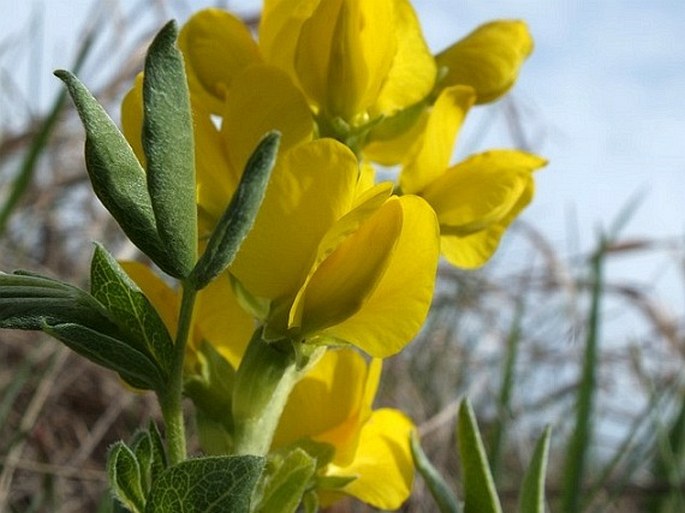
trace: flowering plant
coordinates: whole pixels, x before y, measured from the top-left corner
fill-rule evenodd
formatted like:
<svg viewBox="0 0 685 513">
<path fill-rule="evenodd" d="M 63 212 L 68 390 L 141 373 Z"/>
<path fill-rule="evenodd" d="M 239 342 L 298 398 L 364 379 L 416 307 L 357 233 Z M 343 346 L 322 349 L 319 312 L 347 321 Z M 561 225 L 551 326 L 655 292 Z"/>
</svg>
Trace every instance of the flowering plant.
<svg viewBox="0 0 685 513">
<path fill-rule="evenodd" d="M 383 359 L 401 351 L 421 329 L 431 303 L 440 253 L 453 265 L 469 270 L 484 264 L 494 252 L 504 231 L 533 197 L 533 172 L 545 164 L 542 158 L 516 150 L 494 150 L 449 166 L 456 135 L 471 106 L 497 99 L 510 88 L 533 45 L 523 22 L 503 21 L 487 24 L 434 57 L 429 51 L 413 8 L 407 0 L 266 0 L 258 39 L 231 13 L 215 9 L 198 12 L 178 33 L 173 21 L 161 30 L 150 47 L 144 69 L 122 103 L 123 135 L 77 77 L 66 71 L 56 72 L 71 94 L 86 131 L 86 163 L 94 191 L 131 240 L 157 268 L 138 262 L 117 262 L 102 246 L 96 245 L 91 267 L 90 292 L 26 271 L 0 276 L 0 323 L 2 327 L 45 331 L 86 357 L 114 371 L 132 388 L 155 391 L 164 417 L 164 440 L 155 426 L 111 447 L 108 462 L 110 483 L 119 507 L 134 513 L 166 511 L 294 512 L 300 505 L 312 512 L 348 494 L 381 509 L 398 509 L 410 494 L 415 465 L 436 488 L 436 498 L 447 500 L 415 441 L 412 421 L 398 410 L 372 408 Z M 461 449 L 489 484 L 476 427 L 465 405 L 462 433 L 474 441 Z M 203 458 L 188 458 L 182 396 L 193 400 Z M 399 166 L 398 182 L 375 182 L 375 164 Z M 484 491 L 481 500 L 496 506 L 496 497 Z"/>
</svg>

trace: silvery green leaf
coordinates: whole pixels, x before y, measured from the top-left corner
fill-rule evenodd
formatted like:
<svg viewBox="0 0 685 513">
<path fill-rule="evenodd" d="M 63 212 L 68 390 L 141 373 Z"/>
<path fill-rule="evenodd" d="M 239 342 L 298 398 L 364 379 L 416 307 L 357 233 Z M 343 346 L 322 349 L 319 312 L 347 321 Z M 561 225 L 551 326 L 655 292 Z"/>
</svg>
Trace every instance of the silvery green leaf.
<svg viewBox="0 0 685 513">
<path fill-rule="evenodd" d="M 266 189 L 277 155 L 280 139 L 280 133 L 274 131 L 267 133 L 257 146 L 247 163 L 239 184 L 226 210 L 220 219 L 211 236 L 206 249 L 194 269 L 192 280 L 197 290 L 203 288 L 213 279 L 225 270 L 233 261 L 243 241 L 252 227 L 264 197 Z"/>
<path fill-rule="evenodd" d="M 58 70 L 54 74 L 65 83 L 83 123 L 86 133 L 85 153 L 87 170 L 95 193 L 115 219 L 132 242 L 146 254 L 166 272 L 176 277 L 180 276 L 178 270 L 168 258 L 158 234 L 155 218 L 148 190 L 145 172 L 126 139 L 102 107 L 78 78 L 68 71 Z"/>
<path fill-rule="evenodd" d="M 45 324 L 42 329 L 48 334 L 59 340 L 77 353 L 102 366 L 115 371 L 128 383 L 133 387 L 141 389 L 162 390 L 166 384 L 157 366 L 144 354 L 122 341 L 99 332 L 94 329 L 72 323 L 50 325 Z"/>
<path fill-rule="evenodd" d="M 143 105 L 144 113 L 142 142 L 147 162 L 147 183 L 159 237 L 179 277 L 186 278 L 191 271 L 197 258 L 197 215 L 195 181 L 195 162 L 192 117 L 187 82 L 182 55 L 176 46 L 177 30 L 175 22 L 171 21 L 164 26 L 154 39 L 148 51 L 143 82 Z"/>
</svg>

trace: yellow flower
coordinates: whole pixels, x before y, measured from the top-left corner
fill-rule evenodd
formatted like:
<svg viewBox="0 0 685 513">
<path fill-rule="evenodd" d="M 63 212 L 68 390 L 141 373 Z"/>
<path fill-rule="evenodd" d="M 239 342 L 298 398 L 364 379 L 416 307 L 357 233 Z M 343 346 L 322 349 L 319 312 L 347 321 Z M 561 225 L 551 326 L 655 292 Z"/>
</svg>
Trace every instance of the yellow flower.
<svg viewBox="0 0 685 513">
<path fill-rule="evenodd" d="M 431 111 L 425 114 L 421 122 L 423 131 L 413 144 L 407 155 L 400 177 L 400 186 L 403 193 L 419 194 L 435 209 L 440 225 L 442 254 L 455 266 L 470 269 L 483 265 L 493 254 L 505 230 L 532 198 L 534 190 L 533 172 L 547 163 L 542 158 L 518 150 L 492 150 L 472 156 L 454 166 L 448 167 L 455 138 L 468 110 L 476 98 L 474 90 L 467 86 L 451 86 L 443 90 Z"/>
<path fill-rule="evenodd" d="M 313 343 L 350 343 L 378 358 L 398 352 L 415 335 L 424 321 L 431 299 L 439 249 L 436 217 L 426 202 L 415 196 L 398 197 L 390 195 L 391 184 L 381 184 L 358 196 L 359 167 L 355 157 L 347 147 L 331 139 L 319 139 L 295 147 L 281 157 L 275 168 L 263 203 L 252 230 L 245 241 L 230 270 L 251 295 L 267 300 L 271 306 L 266 322 L 266 336 L 271 339 L 288 337 Z"/>
<path fill-rule="evenodd" d="M 185 57 L 191 90 L 214 114 L 220 114 L 222 105 L 241 72 L 254 63 L 265 62 L 285 70 L 305 92 L 313 110 L 319 114 L 320 128 L 324 136 L 340 122 L 349 127 L 363 125 L 380 116 L 388 116 L 426 98 L 434 87 L 437 67 L 423 38 L 416 14 L 407 0 L 379 0 L 371 3 L 358 0 L 266 0 L 262 16 L 259 45 L 251 39 L 248 29 L 233 15 L 217 9 L 203 10 L 194 15 L 183 28 L 179 40 L 179 45 Z"/>
<path fill-rule="evenodd" d="M 368 189 L 368 174 L 347 147 L 331 139 L 311 140 L 313 127 L 308 105 L 286 73 L 272 66 L 253 63 L 239 72 L 223 105 L 221 126 L 217 129 L 202 105 L 194 103 L 197 177 L 200 237 L 208 236 L 229 201 L 251 151 L 265 132 L 275 128 L 283 133 L 281 151 L 256 222 L 230 269 L 245 297 L 262 299 L 270 308 L 266 331 L 275 338 L 288 336 L 316 343 L 351 343 L 374 356 L 384 357 L 399 351 L 418 332 L 430 306 L 439 251 L 435 215 L 424 201 L 416 197 L 390 197 L 390 184 Z M 124 132 L 134 146 L 140 146 L 141 103 L 139 82 L 121 105 Z"/>
<path fill-rule="evenodd" d="M 533 49 L 533 41 L 524 21 L 501 20 L 487 23 L 479 27 L 470 34 L 435 56 L 439 67 L 446 69 L 446 73 L 439 84 L 439 91 L 453 85 L 468 85 L 474 88 L 477 98 L 476 103 L 486 103 L 494 100 L 506 93 L 515 82 L 521 66 Z"/>
<path fill-rule="evenodd" d="M 414 427 L 411 421 L 401 412 L 391 409 L 372 410 L 372 405 L 380 379 L 381 361 L 376 359 L 367 364 L 363 357 L 354 350 L 328 350 L 321 360 L 293 389 L 282 416 L 272 445 L 274 449 L 294 443 L 303 438 L 331 445 L 335 451 L 332 461 L 319 471 L 323 477 L 355 477 L 340 490 L 318 490 L 323 507 L 331 504 L 344 494 L 353 496 L 380 509 L 391 510 L 398 509 L 410 494 L 414 471 L 409 445 L 409 436 Z"/>
<path fill-rule="evenodd" d="M 505 94 L 513 85 L 518 76 L 521 67 L 533 49 L 533 40 L 524 21 L 501 20 L 486 23 L 435 56 L 439 71 L 439 78 L 433 92 L 423 104 L 416 105 L 387 120 L 370 131 L 364 150 L 365 157 L 386 165 L 395 165 L 407 159 L 407 148 L 411 147 L 414 140 L 421 137 L 426 125 L 431 104 L 435 103 L 445 89 L 457 85 L 470 86 L 473 90 L 474 95 L 471 103 L 481 104 L 493 101 Z"/>
<path fill-rule="evenodd" d="M 352 126 L 362 125 L 380 115 L 388 116 L 425 98 L 432 89 L 436 74 L 435 62 L 424 41 L 418 21 L 411 5 L 406 0 L 379 0 L 372 2 L 360 0 L 322 0 L 317 3 L 310 16 L 302 21 L 298 31 L 293 29 L 292 15 L 284 11 L 294 1 L 282 0 L 274 2 L 266 2 L 260 37 L 266 58 L 270 60 L 280 44 L 294 45 L 284 39 L 295 38 L 294 53 L 289 63 L 283 63 L 286 69 L 292 69 L 313 105 L 328 119 L 340 118 Z M 289 24 L 291 29 L 278 31 L 276 27 Z M 282 62 L 283 57 L 273 56 L 274 62 Z"/>
</svg>

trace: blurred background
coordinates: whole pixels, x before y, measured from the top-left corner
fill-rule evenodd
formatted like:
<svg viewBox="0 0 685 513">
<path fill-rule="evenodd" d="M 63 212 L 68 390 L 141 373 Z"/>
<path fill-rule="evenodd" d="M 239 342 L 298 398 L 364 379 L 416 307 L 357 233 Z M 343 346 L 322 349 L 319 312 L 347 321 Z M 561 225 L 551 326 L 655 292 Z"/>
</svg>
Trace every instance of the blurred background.
<svg viewBox="0 0 685 513">
<path fill-rule="evenodd" d="M 685 356 L 685 142 L 685 44 L 682 39 L 685 10 L 680 0 L 578 2 L 521 0 L 415 0 L 429 46 L 437 52 L 488 20 L 503 18 L 525 19 L 537 45 L 510 94 L 498 102 L 472 110 L 460 137 L 454 160 L 488 148 L 518 147 L 546 156 L 551 163 L 536 175 L 536 199 L 505 238 L 495 258 L 481 270 L 464 274 L 444 265 L 432 313 L 419 339 L 386 364 L 379 404 L 404 408 L 418 423 L 426 452 L 458 491 L 459 475 L 453 431 L 457 402 L 466 393 L 474 403 L 505 509 L 511 511 L 536 438 L 549 423 L 554 427 L 547 489 L 550 511 L 684 511 L 685 415 L 683 360 Z M 52 0 L 18 2 L 0 1 L 0 270 L 29 269 L 84 285 L 94 240 L 104 241 L 118 257 L 136 256 L 91 192 L 82 163 L 83 130 L 52 71 L 58 68 L 74 69 L 117 120 L 119 101 L 140 69 L 148 41 L 166 19 L 184 20 L 199 8 L 215 4 L 232 9 L 256 29 L 260 1 Z M 152 397 L 122 391 L 120 381 L 36 334 L 2 331 L 0 339 L 0 511 L 106 511 L 104 457 L 107 446 L 157 415 Z M 434 511 L 419 477 L 405 512 Z M 361 506 L 344 502 L 335 511 L 368 511 Z"/>
</svg>

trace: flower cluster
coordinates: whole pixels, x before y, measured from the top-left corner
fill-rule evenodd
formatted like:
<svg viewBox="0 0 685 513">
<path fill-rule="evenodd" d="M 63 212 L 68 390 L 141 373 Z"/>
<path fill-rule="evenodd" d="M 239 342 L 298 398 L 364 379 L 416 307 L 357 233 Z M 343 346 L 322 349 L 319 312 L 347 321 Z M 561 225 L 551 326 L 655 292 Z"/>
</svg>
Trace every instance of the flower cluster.
<svg viewBox="0 0 685 513">
<path fill-rule="evenodd" d="M 193 114 L 199 245 L 202 250 L 235 191 L 251 153 L 265 133 L 277 129 L 282 135 L 277 161 L 255 224 L 228 270 L 198 295 L 185 370 L 188 382 L 205 377 L 209 366 L 203 345 L 206 341 L 237 373 L 235 384 L 221 384 L 233 397 L 225 401 L 228 410 L 239 394 L 244 356 L 256 330 L 258 340 L 270 346 L 294 348 L 302 374 L 276 413 L 278 424 L 267 440 L 272 451 L 308 440 L 333 447 L 334 455 L 318 468 L 319 497 L 325 505 L 348 493 L 381 509 L 395 509 L 409 496 L 413 472 L 409 444 L 412 423 L 398 410 L 372 408 L 383 359 L 400 351 L 419 331 L 430 307 L 439 255 L 465 270 L 483 265 L 494 252 L 504 231 L 533 197 L 533 172 L 546 163 L 539 157 L 516 150 L 493 150 L 450 164 L 458 131 L 472 105 L 495 101 L 511 87 L 533 44 L 524 23 L 515 20 L 488 23 L 435 56 L 427 49 L 416 14 L 408 0 L 265 0 L 258 40 L 240 20 L 228 12 L 212 8 L 195 14 L 181 30 L 178 43 L 184 57 Z M 172 335 L 176 331 L 179 296 L 145 266 L 127 263 L 126 270 L 156 306 Z M 141 138 L 144 115 L 140 77 L 122 104 L 122 129 L 141 163 L 146 164 Z M 242 422 L 233 404 L 233 413 L 204 412 L 221 426 L 230 447 L 236 423 Z M 398 182 L 375 182 L 375 164 L 398 166 Z M 219 450 L 207 439 L 205 451 Z"/>
</svg>

